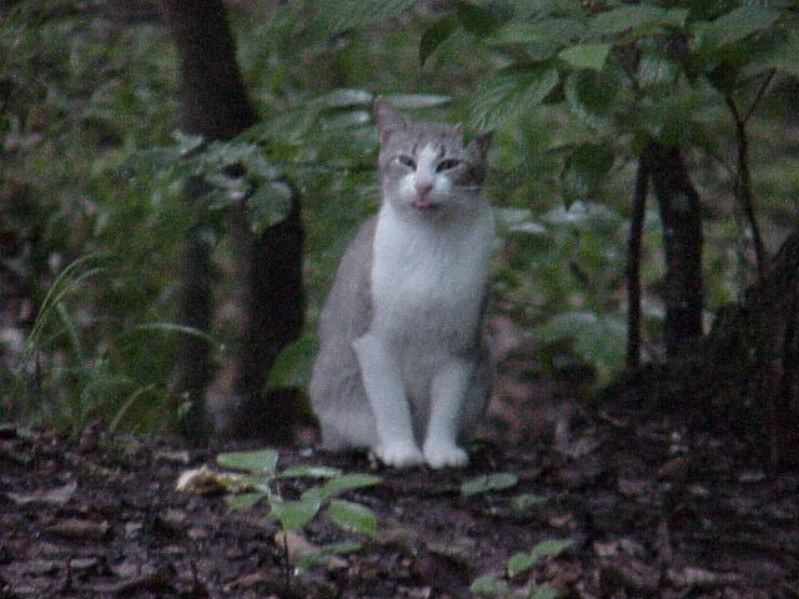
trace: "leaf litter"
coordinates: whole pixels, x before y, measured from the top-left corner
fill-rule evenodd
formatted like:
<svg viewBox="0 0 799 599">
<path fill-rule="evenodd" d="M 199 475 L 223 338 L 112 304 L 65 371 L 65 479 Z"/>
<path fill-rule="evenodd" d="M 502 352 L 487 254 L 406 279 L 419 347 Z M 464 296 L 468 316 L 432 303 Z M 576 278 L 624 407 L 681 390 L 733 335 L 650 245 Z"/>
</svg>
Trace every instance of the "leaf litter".
<svg viewBox="0 0 799 599">
<path fill-rule="evenodd" d="M 285 531 L 263 502 L 231 511 L 232 486 L 202 483 L 234 480 L 216 461 L 220 453 L 264 448 L 249 443 L 195 451 L 165 440 L 102 433 L 93 444 L 74 443 L 45 432 L 7 433 L 0 440 L 0 597 L 285 597 L 322 598 L 473 597 L 482 590 L 501 597 L 694 597 L 791 598 L 799 596 L 799 476 L 795 473 L 768 474 L 736 438 L 684 430 L 665 418 L 639 419 L 578 410 L 570 412 L 568 447 L 587 447 L 589 451 L 563 451 L 561 411 L 539 434 L 512 445 L 486 441 L 472 447 L 472 464 L 464 470 L 395 470 L 380 467 L 363 454 L 331 454 L 299 448 L 279 450 L 279 468 L 271 482 L 287 502 L 310 496 L 329 506 L 297 530 Z M 181 491 L 175 485 L 185 471 L 193 472 L 200 484 Z M 522 422 L 537 415 L 518 414 Z M 320 491 L 330 480 L 336 488 Z M 356 527 L 340 526 L 336 518 Z"/>
</svg>

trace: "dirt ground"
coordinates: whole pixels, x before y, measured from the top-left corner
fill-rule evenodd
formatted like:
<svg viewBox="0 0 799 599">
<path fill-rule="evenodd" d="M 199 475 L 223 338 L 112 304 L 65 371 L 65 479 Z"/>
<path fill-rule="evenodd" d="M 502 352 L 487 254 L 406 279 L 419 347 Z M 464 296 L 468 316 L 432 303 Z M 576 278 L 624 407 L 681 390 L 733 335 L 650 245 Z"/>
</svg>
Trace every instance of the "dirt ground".
<svg viewBox="0 0 799 599">
<path fill-rule="evenodd" d="M 288 563 L 277 523 L 266 516 L 266 507 L 228 513 L 225 494 L 196 494 L 176 491 L 176 481 L 184 470 L 214 464 L 217 453 L 243 444 L 194 451 L 160 439 L 117 436 L 93 429 L 74 443 L 44 432 L 27 432 L 9 424 L 0 430 L 0 597 L 317 598 L 441 598 L 474 596 L 468 588 L 478 577 L 495 572 L 519 597 L 546 596 L 544 589 L 558 590 L 560 597 L 591 598 L 664 597 L 799 598 L 799 475 L 770 475 L 735 436 L 690 432 L 663 415 L 640 419 L 565 402 L 537 407 L 538 413 L 515 410 L 516 420 L 502 432 L 505 443 L 486 441 L 472 446 L 472 464 L 463 471 L 393 470 L 380 467 L 363 454 L 328 455 L 306 447 L 281 450 L 280 465 L 326 464 L 352 472 L 371 472 L 382 476 L 382 484 L 344 495 L 377 513 L 380 535 L 329 564 L 298 573 Z M 572 547 L 509 579 L 505 567 L 508 558 L 549 539 L 571 539 Z M 322 515 L 303 528 L 292 541 L 321 545 L 352 538 Z M 464 497 L 461 483 L 492 473 L 514 473 L 519 481 L 513 487 Z M 520 507 L 518 496 L 539 498 Z M 288 486 L 280 492 L 300 492 Z"/>
</svg>

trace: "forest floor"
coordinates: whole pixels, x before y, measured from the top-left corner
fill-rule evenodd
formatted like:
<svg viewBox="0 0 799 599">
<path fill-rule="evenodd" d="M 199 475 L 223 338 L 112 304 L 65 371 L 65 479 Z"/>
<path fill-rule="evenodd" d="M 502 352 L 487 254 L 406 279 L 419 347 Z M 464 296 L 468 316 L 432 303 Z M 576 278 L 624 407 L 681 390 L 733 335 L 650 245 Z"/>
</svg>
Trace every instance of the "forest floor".
<svg viewBox="0 0 799 599">
<path fill-rule="evenodd" d="M 286 540 L 264 507 L 228 512 L 225 493 L 198 494 L 176 491 L 176 482 L 184 471 L 206 465 L 214 468 L 218 452 L 257 446 L 238 443 L 195 451 L 162 439 L 113 435 L 93 428 L 75 443 L 45 432 L 29 432 L 10 425 L 0 428 L 0 597 L 136 597 L 425 598 L 469 597 L 472 582 L 492 572 L 519 597 L 548 597 L 547 589 L 559 591 L 561 597 L 654 597 L 799 598 L 799 475 L 770 476 L 735 435 L 692 432 L 668 416 L 617 409 L 601 411 L 567 400 L 516 405 L 513 422 L 502 430 L 503 442 L 485 441 L 472 447 L 472 464 L 464 470 L 390 469 L 381 467 L 362 454 L 330 455 L 306 447 L 280 450 L 280 465 L 309 464 L 334 466 L 350 472 L 379 474 L 382 483 L 343 496 L 371 508 L 378 517 L 379 534 L 374 538 L 360 537 L 361 549 L 300 573 L 287 563 L 287 554 L 359 536 L 341 531 L 325 512 Z M 509 578 L 505 567 L 510 557 L 551 539 L 570 539 L 571 547 Z M 495 473 L 513 473 L 519 481 L 509 488 L 465 496 L 461 483 Z M 302 479 L 280 489 L 288 495 L 302 491 Z M 501 420 L 501 411 L 493 410 L 490 422 Z"/>
</svg>

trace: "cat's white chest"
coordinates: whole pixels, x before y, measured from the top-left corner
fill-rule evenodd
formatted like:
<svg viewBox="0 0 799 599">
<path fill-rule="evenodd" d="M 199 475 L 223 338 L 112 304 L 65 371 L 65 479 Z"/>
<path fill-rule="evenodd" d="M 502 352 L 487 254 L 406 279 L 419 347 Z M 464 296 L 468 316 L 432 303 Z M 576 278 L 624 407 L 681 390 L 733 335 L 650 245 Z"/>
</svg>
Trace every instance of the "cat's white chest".
<svg viewBox="0 0 799 599">
<path fill-rule="evenodd" d="M 371 278 L 373 307 L 373 332 L 380 331 L 387 335 L 400 337 L 432 350 L 445 343 L 468 343 L 477 325 L 488 278 L 490 253 L 493 241 L 493 222 L 489 208 L 484 213 L 459 226 L 437 227 L 424 226 L 399 217 L 388 210 L 381 211 L 376 230 Z"/>
</svg>

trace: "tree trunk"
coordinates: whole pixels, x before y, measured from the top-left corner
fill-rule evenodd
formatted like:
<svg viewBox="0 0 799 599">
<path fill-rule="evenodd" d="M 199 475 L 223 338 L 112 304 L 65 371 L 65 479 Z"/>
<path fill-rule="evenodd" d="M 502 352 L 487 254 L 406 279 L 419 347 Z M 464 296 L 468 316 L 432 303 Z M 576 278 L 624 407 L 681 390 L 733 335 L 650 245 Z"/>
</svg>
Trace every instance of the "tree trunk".
<svg viewBox="0 0 799 599">
<path fill-rule="evenodd" d="M 799 229 L 786 240 L 760 280 L 746 292 L 742 301 L 726 308 L 720 312 L 712 329 L 695 354 L 675 371 L 684 388 L 684 395 L 692 397 L 714 414 L 727 414 L 728 427 L 747 427 L 766 438 L 767 456 L 773 469 L 799 464 L 799 392 L 797 375 L 799 344 L 797 329 L 799 302 Z"/>
<path fill-rule="evenodd" d="M 772 472 L 799 465 L 799 333 L 799 231 L 795 231 L 785 242 L 758 282 L 748 289 L 739 303 L 729 305 L 720 310 L 710 332 L 692 349 L 681 354 L 662 366 L 654 366 L 620 378 L 605 390 L 605 406 L 612 410 L 621 409 L 626 417 L 637 412 L 651 419 L 653 411 L 663 411 L 672 419 L 690 423 L 692 428 L 730 434 L 756 448 L 761 459 L 770 464 Z"/>
<path fill-rule="evenodd" d="M 695 345 L 702 337 L 703 284 L 702 267 L 703 239 L 699 196 L 690 179 L 679 149 L 665 146 L 652 140 L 641 155 L 647 170 L 650 174 L 655 196 L 658 202 L 663 230 L 666 265 L 666 312 L 664 335 L 667 358 L 675 358 L 685 350 Z"/>
<path fill-rule="evenodd" d="M 642 155 L 639 160 L 631 210 L 630 225 L 627 250 L 626 281 L 628 306 L 627 323 L 627 340 L 626 363 L 627 368 L 631 370 L 637 370 L 640 366 L 641 328 L 641 288 L 640 275 L 641 251 L 649 177 L 647 159 Z"/>
<path fill-rule="evenodd" d="M 230 401 L 235 402 L 236 422 L 245 424 L 251 421 L 240 414 L 259 408 L 259 415 L 273 425 L 259 432 L 269 434 L 267 441 L 282 442 L 288 438 L 289 425 L 282 406 L 262 400 L 265 385 L 274 359 L 281 349 L 298 335 L 303 320 L 304 306 L 301 273 L 303 235 L 298 200 L 295 193 L 293 208 L 285 220 L 269 228 L 260 237 L 252 233 L 246 221 L 246 204 L 232 210 L 231 223 L 237 262 L 238 284 L 242 287 L 237 352 Z M 232 139 L 256 122 L 257 117 L 244 87 L 235 55 L 235 48 L 221 0 L 165 0 L 165 14 L 177 47 L 180 64 L 180 88 L 182 103 L 181 127 L 185 132 L 201 136 L 207 141 Z M 181 273 L 180 322 L 202 331 L 209 331 L 211 319 L 211 251 L 202 235 L 201 223 L 188 232 Z M 209 430 L 204 404 L 206 389 L 210 379 L 210 347 L 201 337 L 186 336 L 176 359 L 176 392 L 189 400 L 189 409 L 178 429 L 190 438 L 200 442 Z M 194 202 L 208 190 L 203 181 L 189 181 L 186 187 L 187 201 Z"/>
<path fill-rule="evenodd" d="M 243 209 L 235 210 L 231 225 L 231 232 L 239 257 L 238 275 L 245 283 L 241 295 L 243 305 L 247 307 L 241 319 L 232 392 L 237 403 L 227 434 L 238 437 L 257 437 L 278 445 L 290 443 L 292 439 L 291 428 L 295 406 L 294 395 L 282 393 L 274 393 L 265 398 L 266 385 L 272 365 L 283 347 L 298 337 L 303 324 L 305 303 L 302 282 L 302 257 L 303 235 L 298 202 L 295 195 L 292 208 L 286 219 L 271 227 L 261 236 L 254 235 L 249 228 Z"/>
<path fill-rule="evenodd" d="M 185 132 L 203 136 L 206 141 L 231 139 L 257 122 L 257 116 L 246 93 L 236 60 L 234 44 L 227 21 L 225 9 L 221 0 L 165 0 L 164 7 L 172 35 L 177 47 L 180 66 L 180 89 L 182 105 L 181 126 Z"/>
<path fill-rule="evenodd" d="M 173 386 L 173 391 L 179 403 L 176 410 L 177 418 L 175 424 L 176 431 L 188 439 L 202 444 L 212 429 L 204 407 L 204 392 L 211 379 L 210 364 L 210 350 L 207 339 L 197 334 L 187 334 L 182 336 L 177 348 Z M 207 333 L 211 328 L 211 285 L 213 274 L 210 248 L 205 240 L 201 224 L 197 224 L 186 232 L 179 268 L 180 287 L 178 299 L 178 317 L 180 324 L 198 332 Z M 204 183 L 197 179 L 192 179 L 185 184 L 184 193 L 188 201 L 198 198 Z"/>
</svg>

